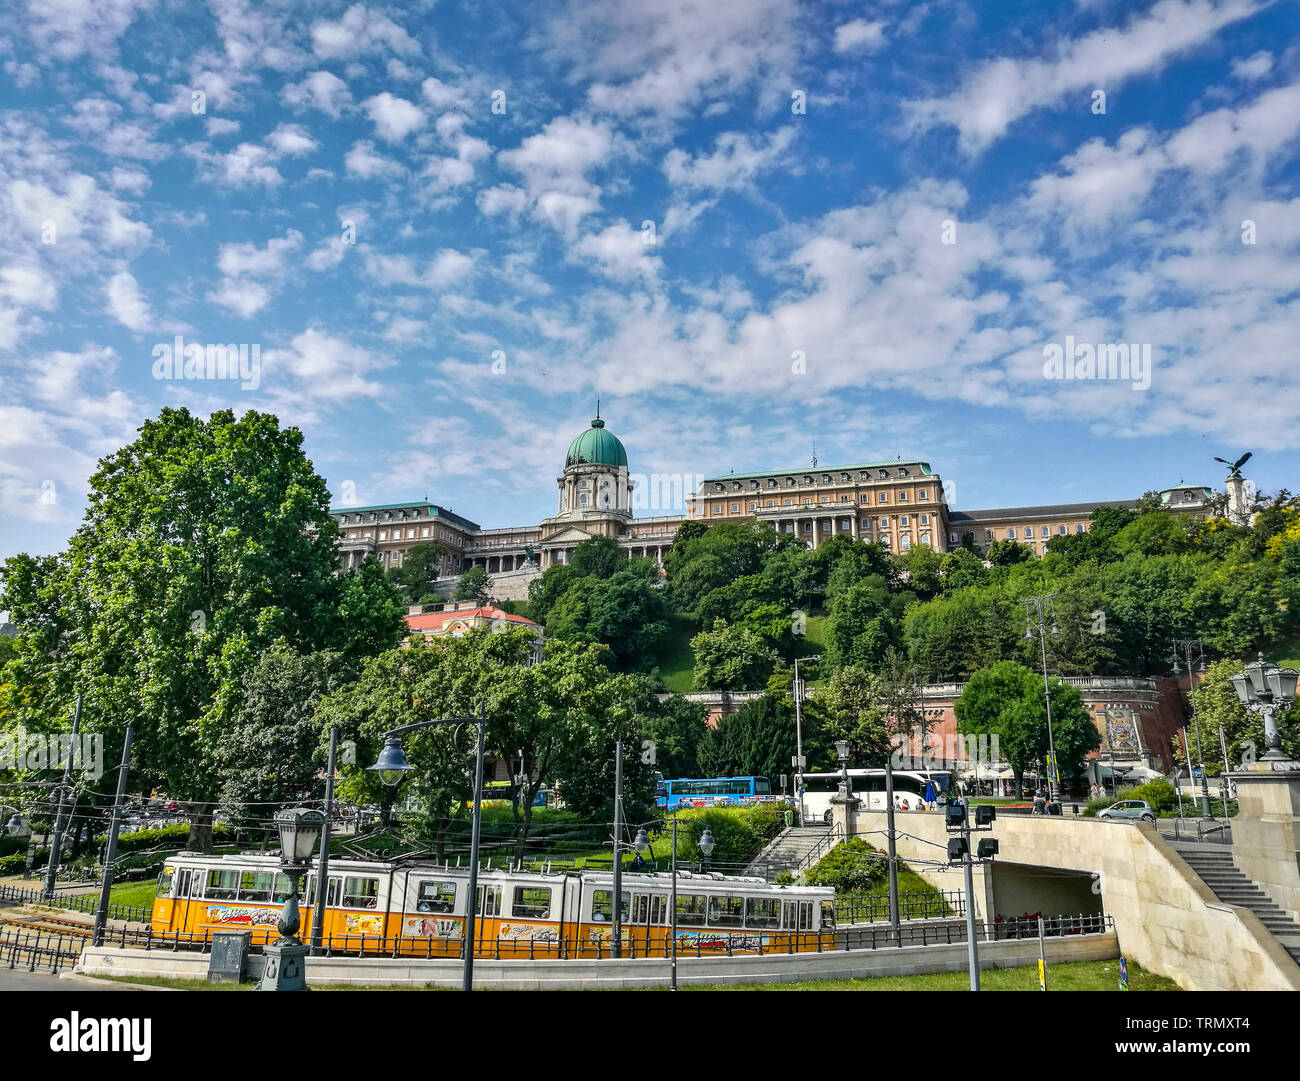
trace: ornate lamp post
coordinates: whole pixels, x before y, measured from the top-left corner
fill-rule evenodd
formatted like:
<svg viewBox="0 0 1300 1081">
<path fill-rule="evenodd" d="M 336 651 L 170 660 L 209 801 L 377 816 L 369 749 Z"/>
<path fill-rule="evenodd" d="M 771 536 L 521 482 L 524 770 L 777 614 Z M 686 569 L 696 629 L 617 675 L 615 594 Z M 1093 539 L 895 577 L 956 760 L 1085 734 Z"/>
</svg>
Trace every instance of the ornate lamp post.
<svg viewBox="0 0 1300 1081">
<path fill-rule="evenodd" d="M 311 948 L 296 938 L 300 926 L 298 882 L 305 874 L 324 827 L 324 814 L 319 810 L 297 807 L 278 812 L 274 817 L 281 841 L 281 860 L 284 874 L 289 880 L 290 888 L 277 923 L 281 938 L 274 944 L 264 947 L 266 964 L 258 990 L 306 990 L 305 959 Z M 325 888 L 323 882 L 318 888 Z"/>
<path fill-rule="evenodd" d="M 473 967 L 476 920 L 478 862 L 479 857 L 484 759 L 485 715 L 481 707 L 477 717 L 463 717 L 441 718 L 403 726 L 385 733 L 385 743 L 377 762 L 368 769 L 377 773 L 383 783 L 390 787 L 396 787 L 413 768 L 407 760 L 398 735 L 402 733 L 443 724 L 465 725 L 474 724 L 477 730 L 477 744 L 473 802 L 469 884 L 465 907 L 464 958 L 463 991 L 473 990 Z"/>
<path fill-rule="evenodd" d="M 711 829 L 706 826 L 697 843 L 697 845 L 702 857 L 702 868 L 704 872 L 708 873 L 711 863 L 711 855 L 715 847 L 715 841 Z"/>
<path fill-rule="evenodd" d="M 1261 761 L 1286 761 L 1286 756 L 1281 748 L 1280 734 L 1276 723 L 1276 714 L 1294 702 L 1300 671 L 1289 668 L 1280 668 L 1276 663 L 1266 661 L 1261 651 L 1256 661 L 1246 665 L 1245 672 L 1233 675 L 1231 679 L 1241 704 L 1250 712 L 1260 714 L 1264 723 L 1266 749 Z"/>
</svg>

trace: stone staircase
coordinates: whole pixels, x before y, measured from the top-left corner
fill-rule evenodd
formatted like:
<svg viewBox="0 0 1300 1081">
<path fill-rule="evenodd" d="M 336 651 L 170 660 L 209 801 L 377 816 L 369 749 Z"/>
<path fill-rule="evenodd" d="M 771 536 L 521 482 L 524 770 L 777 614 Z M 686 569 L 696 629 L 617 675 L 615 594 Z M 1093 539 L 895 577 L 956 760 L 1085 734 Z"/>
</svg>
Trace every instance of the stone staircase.
<svg viewBox="0 0 1300 1081">
<path fill-rule="evenodd" d="M 825 848 L 831 829 L 823 825 L 784 828 L 746 867 L 745 874 L 763 877 L 772 882 L 780 872 L 801 869 L 809 854 L 819 847 Z"/>
<path fill-rule="evenodd" d="M 1268 896 L 1266 892 L 1237 868 L 1232 861 L 1231 852 L 1223 847 L 1176 842 L 1173 847 L 1219 899 L 1225 903 L 1246 908 L 1255 914 L 1294 960 L 1300 965 L 1300 926 Z"/>
</svg>

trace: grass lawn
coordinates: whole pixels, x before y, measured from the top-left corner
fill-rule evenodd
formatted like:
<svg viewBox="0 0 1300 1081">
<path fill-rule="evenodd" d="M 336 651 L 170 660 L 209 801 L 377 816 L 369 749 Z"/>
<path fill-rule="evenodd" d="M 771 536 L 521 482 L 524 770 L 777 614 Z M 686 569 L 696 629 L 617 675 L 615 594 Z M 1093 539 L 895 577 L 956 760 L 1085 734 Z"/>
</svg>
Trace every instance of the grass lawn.
<svg viewBox="0 0 1300 1081">
<path fill-rule="evenodd" d="M 669 632 L 659 647 L 659 674 L 668 690 L 677 693 L 686 693 L 693 690 L 694 655 L 689 642 L 699 630 L 688 616 L 676 614 L 671 617 Z"/>
<path fill-rule="evenodd" d="M 952 973 L 780 983 L 706 985 L 682 985 L 685 990 L 757 990 L 761 991 L 834 990 L 897 991 L 964 991 L 969 989 L 969 973 L 962 971 Z M 1118 960 L 1049 965 L 1047 986 L 1054 991 L 1118 991 Z M 981 974 L 981 988 L 990 991 L 1038 991 L 1036 964 L 1030 967 L 985 970 Z M 107 981 L 188 990 L 247 991 L 257 986 L 250 982 L 239 984 L 153 977 L 95 977 Z M 1147 972 L 1131 961 L 1128 966 L 1129 989 L 1136 991 L 1175 991 L 1180 989 L 1173 981 Z M 313 984 L 315 990 L 428 990 L 443 989 L 408 985 L 397 986 L 371 985 L 353 987 Z"/>
<path fill-rule="evenodd" d="M 138 881 L 115 884 L 110 890 L 110 903 L 128 906 L 151 908 L 155 899 L 157 883 L 155 878 Z"/>
<path fill-rule="evenodd" d="M 969 991 L 969 973 L 957 972 L 858 979 L 751 984 L 711 985 L 690 985 L 687 990 L 810 990 L 919 991 Z M 1049 991 L 1118 991 L 1118 960 L 1048 965 L 1047 975 Z M 1030 967 L 985 970 L 981 972 L 981 989 L 988 991 L 1039 991 L 1036 963 Z M 1129 989 L 1136 991 L 1176 991 L 1180 989 L 1174 981 L 1147 972 L 1135 963 L 1128 962 Z"/>
</svg>

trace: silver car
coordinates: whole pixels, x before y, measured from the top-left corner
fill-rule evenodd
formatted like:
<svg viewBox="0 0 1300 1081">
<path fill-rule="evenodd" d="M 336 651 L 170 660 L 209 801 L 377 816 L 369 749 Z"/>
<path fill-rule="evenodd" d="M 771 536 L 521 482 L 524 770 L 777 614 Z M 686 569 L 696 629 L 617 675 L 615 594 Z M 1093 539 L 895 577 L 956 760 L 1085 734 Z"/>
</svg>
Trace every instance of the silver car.
<svg viewBox="0 0 1300 1081">
<path fill-rule="evenodd" d="M 1136 800 L 1125 800 L 1116 803 L 1104 809 L 1098 813 L 1098 818 L 1135 819 L 1151 823 L 1155 823 L 1156 813 L 1150 804 L 1144 801 Z"/>
</svg>

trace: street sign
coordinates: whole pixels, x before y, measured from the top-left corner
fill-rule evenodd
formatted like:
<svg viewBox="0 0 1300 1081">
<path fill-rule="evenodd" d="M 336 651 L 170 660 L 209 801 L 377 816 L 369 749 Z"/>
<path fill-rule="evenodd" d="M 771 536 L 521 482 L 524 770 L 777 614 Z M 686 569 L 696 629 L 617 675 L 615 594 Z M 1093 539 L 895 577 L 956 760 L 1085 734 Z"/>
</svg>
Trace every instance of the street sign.
<svg viewBox="0 0 1300 1081">
<path fill-rule="evenodd" d="M 1129 990 L 1126 959 L 1121 957 L 1119 961 L 1120 969 L 1120 974 L 1118 984 L 1120 992 Z"/>
<path fill-rule="evenodd" d="M 807 760 L 806 756 L 795 755 L 791 758 L 792 765 L 796 771 L 806 768 Z"/>
</svg>

